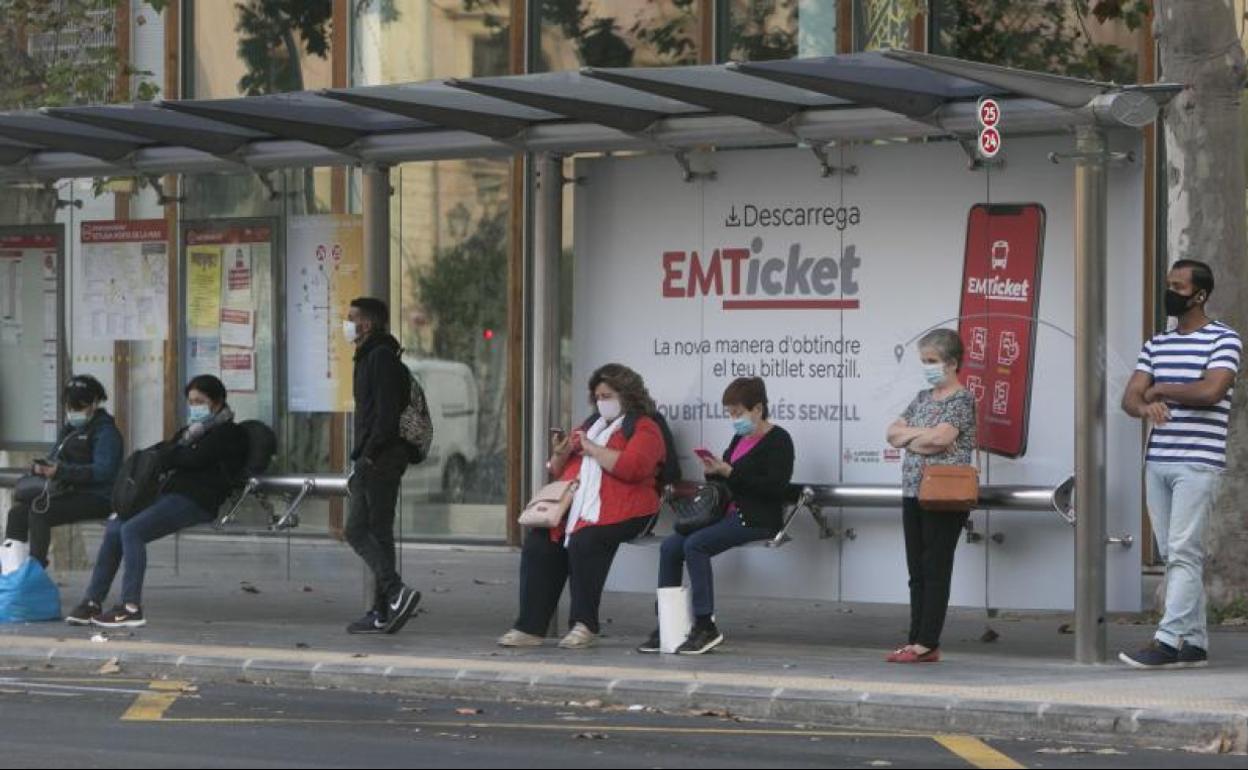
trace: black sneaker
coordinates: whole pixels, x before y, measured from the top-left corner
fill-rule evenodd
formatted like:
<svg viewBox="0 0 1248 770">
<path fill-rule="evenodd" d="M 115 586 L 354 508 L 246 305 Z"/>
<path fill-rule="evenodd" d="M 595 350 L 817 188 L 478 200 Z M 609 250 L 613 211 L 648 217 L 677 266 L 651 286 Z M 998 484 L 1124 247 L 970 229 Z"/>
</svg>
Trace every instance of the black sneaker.
<svg viewBox="0 0 1248 770">
<path fill-rule="evenodd" d="M 147 623 L 139 606 L 121 604 L 106 612 L 100 614 L 91 619 L 91 623 L 96 626 L 106 628 L 135 628 L 143 626 Z"/>
<path fill-rule="evenodd" d="M 647 640 L 636 648 L 636 652 L 649 654 L 661 652 L 660 630 L 655 629 L 647 639 Z"/>
<path fill-rule="evenodd" d="M 384 616 L 379 610 L 371 610 L 361 618 L 348 625 L 346 631 L 351 634 L 380 634 L 385 632 L 385 621 Z"/>
<path fill-rule="evenodd" d="M 1193 645 L 1183 643 L 1178 651 L 1177 660 L 1178 667 L 1185 668 L 1199 668 L 1208 666 L 1208 660 L 1207 651 L 1203 648 Z"/>
<path fill-rule="evenodd" d="M 392 597 L 387 606 L 387 612 L 388 616 L 383 627 L 383 633 L 393 634 L 401 630 L 412 614 L 421 598 L 420 592 L 405 586 Z"/>
<path fill-rule="evenodd" d="M 724 637 L 713 622 L 706 625 L 695 625 L 686 641 L 677 648 L 676 653 L 683 655 L 699 655 L 707 652 L 722 643 Z"/>
<path fill-rule="evenodd" d="M 1145 669 L 1179 668 L 1178 650 L 1164 643 L 1154 640 L 1150 645 L 1133 654 L 1119 653 L 1119 660 L 1125 664 L 1134 668 Z"/>
<path fill-rule="evenodd" d="M 98 603 L 88 600 L 84 600 L 65 617 L 65 622 L 70 625 L 79 626 L 86 626 L 91 625 L 93 620 L 102 613 L 102 607 Z"/>
</svg>

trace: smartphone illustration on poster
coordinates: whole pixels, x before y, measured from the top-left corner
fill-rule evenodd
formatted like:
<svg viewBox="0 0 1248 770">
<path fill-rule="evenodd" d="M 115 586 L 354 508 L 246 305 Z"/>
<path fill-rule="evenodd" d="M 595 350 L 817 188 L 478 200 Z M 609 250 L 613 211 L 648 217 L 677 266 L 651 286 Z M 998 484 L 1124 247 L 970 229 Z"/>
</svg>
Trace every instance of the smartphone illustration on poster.
<svg viewBox="0 0 1248 770">
<path fill-rule="evenodd" d="M 966 352 L 959 377 L 977 401 L 978 445 L 981 450 L 1014 459 L 1026 453 L 1032 387 L 1046 214 L 1044 207 L 1039 203 L 975 204 L 968 215 L 958 329 Z"/>
</svg>

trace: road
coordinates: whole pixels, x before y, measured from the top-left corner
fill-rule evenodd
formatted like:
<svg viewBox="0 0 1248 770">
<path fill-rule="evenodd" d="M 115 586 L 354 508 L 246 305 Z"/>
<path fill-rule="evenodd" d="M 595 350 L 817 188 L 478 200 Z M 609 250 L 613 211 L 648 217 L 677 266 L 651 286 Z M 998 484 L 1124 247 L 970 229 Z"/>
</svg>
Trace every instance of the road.
<svg viewBox="0 0 1248 770">
<path fill-rule="evenodd" d="M 208 684 L 129 677 L 125 672 L 85 676 L 56 671 L 11 669 L 0 671 L 0 767 L 185 767 L 268 768 L 291 767 L 717 767 L 1116 768 L 1248 768 L 1248 757 L 1147 750 L 1112 751 L 1090 746 L 999 740 L 970 736 L 912 734 L 740 720 L 722 713 L 670 714 L 596 704 L 544 704 L 477 702 L 324 689 L 294 689 L 259 683 Z"/>
</svg>

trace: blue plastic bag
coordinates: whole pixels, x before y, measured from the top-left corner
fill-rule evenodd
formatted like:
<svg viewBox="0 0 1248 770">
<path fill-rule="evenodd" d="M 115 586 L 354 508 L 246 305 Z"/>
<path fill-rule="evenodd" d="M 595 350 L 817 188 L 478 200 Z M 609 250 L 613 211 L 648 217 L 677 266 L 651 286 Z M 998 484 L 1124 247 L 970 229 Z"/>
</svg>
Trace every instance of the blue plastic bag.
<svg viewBox="0 0 1248 770">
<path fill-rule="evenodd" d="M 36 559 L 28 559 L 15 571 L 0 577 L 0 623 L 11 623 L 56 620 L 61 618 L 59 590 Z"/>
</svg>

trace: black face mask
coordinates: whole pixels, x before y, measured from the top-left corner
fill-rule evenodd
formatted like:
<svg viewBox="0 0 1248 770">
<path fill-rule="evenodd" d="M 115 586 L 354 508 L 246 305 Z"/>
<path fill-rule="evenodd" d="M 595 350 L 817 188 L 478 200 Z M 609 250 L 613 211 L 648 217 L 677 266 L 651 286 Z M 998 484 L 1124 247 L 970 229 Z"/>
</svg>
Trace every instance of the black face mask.
<svg viewBox="0 0 1248 770">
<path fill-rule="evenodd" d="M 1164 300 L 1166 314 L 1177 318 L 1183 315 L 1189 308 L 1189 304 L 1196 295 L 1196 293 L 1186 296 L 1178 293 L 1173 290 L 1167 289 Z"/>
</svg>

